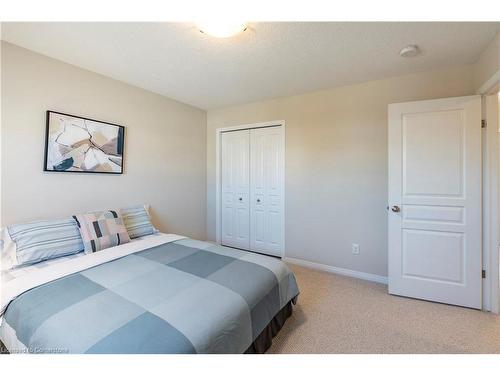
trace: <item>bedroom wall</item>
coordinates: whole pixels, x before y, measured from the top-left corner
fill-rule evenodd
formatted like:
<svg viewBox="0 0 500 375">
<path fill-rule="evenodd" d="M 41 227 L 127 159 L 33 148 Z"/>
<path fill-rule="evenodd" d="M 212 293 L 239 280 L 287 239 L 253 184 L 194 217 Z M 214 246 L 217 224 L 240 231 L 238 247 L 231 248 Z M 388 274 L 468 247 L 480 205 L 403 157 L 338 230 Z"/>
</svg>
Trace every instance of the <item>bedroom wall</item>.
<svg viewBox="0 0 500 375">
<path fill-rule="evenodd" d="M 206 238 L 206 112 L 161 96 L 41 55 L 2 41 L 1 62 L 1 128 L 2 132 L 1 149 L 2 204 L 1 217 L 3 225 L 30 220 L 65 216 L 81 212 L 145 203 L 150 203 L 154 223 L 163 231 L 182 234 L 201 239 Z M 45 113 L 48 109 L 120 124 L 126 126 L 125 139 L 124 175 L 116 175 L 61 173 L 43 172 L 45 125 Z"/>
<path fill-rule="evenodd" d="M 215 128 L 276 120 L 286 120 L 286 149 L 285 194 L 286 228 L 285 232 L 286 256 L 343 268 L 385 276 L 387 272 L 387 227 L 386 223 L 387 185 L 387 107 L 390 103 L 474 94 L 473 66 L 463 66 L 375 81 L 297 96 L 281 98 L 222 109 L 209 110 L 207 120 L 207 235 L 210 240 L 215 240 Z M 351 252 L 351 243 L 360 243 L 360 254 L 354 256 Z"/>
</svg>

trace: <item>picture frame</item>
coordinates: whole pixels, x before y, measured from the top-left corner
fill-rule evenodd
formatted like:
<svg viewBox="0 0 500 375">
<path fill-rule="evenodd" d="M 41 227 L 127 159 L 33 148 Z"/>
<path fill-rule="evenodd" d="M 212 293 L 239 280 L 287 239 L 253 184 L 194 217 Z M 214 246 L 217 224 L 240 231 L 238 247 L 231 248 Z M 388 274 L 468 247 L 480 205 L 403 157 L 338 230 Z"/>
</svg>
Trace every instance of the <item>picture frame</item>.
<svg viewBox="0 0 500 375">
<path fill-rule="evenodd" d="M 46 110 L 46 126 L 44 160 L 44 172 L 119 174 L 123 174 L 125 134 L 125 127 L 121 125 L 66 113 Z"/>
</svg>

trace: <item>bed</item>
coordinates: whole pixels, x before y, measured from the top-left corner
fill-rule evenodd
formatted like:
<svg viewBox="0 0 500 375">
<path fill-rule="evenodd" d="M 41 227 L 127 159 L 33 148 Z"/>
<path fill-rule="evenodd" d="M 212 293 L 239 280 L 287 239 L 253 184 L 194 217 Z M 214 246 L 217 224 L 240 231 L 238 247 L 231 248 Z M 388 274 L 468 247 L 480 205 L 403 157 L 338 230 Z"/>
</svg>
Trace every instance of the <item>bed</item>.
<svg viewBox="0 0 500 375">
<path fill-rule="evenodd" d="M 0 316 L 0 339 L 10 353 L 261 353 L 268 349 L 272 338 L 292 313 L 292 303 L 296 302 L 299 291 L 294 275 L 283 262 L 275 258 L 170 234 L 157 233 L 125 244 L 87 255 L 79 254 L 37 264 L 33 266 L 2 273 Z"/>
</svg>

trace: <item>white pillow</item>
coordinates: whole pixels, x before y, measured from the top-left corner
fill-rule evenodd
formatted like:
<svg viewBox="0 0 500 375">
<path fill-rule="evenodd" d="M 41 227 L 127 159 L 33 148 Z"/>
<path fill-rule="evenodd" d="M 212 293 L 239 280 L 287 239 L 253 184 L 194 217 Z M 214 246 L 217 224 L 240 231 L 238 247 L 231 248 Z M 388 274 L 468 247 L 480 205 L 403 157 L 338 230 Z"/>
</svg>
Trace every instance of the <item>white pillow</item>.
<svg viewBox="0 0 500 375">
<path fill-rule="evenodd" d="M 16 244 L 11 238 L 6 227 L 1 229 L 0 238 L 0 271 L 9 270 L 13 268 L 13 267 L 17 265 L 16 248 Z"/>
</svg>

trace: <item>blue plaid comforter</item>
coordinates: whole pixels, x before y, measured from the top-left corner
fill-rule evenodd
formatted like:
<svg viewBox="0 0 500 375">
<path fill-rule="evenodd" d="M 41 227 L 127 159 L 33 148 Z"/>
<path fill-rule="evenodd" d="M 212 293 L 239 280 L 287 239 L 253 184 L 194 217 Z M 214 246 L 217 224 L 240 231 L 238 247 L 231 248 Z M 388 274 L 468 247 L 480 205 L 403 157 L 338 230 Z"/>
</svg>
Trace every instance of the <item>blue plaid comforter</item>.
<svg viewBox="0 0 500 375">
<path fill-rule="evenodd" d="M 294 275 L 283 262 L 274 258 L 228 248 L 190 239 L 184 239 L 143 250 L 52 281 L 24 292 L 9 304 L 4 315 L 4 322 L 14 331 L 17 338 L 30 352 L 71 353 L 243 353 L 278 312 L 299 293 Z"/>
</svg>

